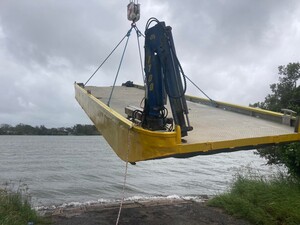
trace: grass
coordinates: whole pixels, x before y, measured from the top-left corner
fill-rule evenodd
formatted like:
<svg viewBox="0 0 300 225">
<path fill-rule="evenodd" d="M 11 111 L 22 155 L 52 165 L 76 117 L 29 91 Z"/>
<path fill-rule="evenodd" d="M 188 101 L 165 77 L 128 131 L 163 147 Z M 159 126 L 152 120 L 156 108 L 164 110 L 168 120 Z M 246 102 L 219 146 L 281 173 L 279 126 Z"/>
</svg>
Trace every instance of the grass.
<svg viewBox="0 0 300 225">
<path fill-rule="evenodd" d="M 41 224 L 47 224 L 47 222 L 38 215 L 35 210 L 32 209 L 27 195 L 24 194 L 24 186 L 21 186 L 18 190 L 14 192 L 6 189 L 0 189 L 0 225 L 26 225 L 30 222 L 33 222 L 34 225 Z"/>
<path fill-rule="evenodd" d="M 281 175 L 268 180 L 262 177 L 247 177 L 240 175 L 238 175 L 235 181 L 232 185 L 231 189 L 229 193 L 222 194 L 210 200 L 207 205 L 222 208 L 228 213 L 237 217 L 247 220 L 253 224 L 270 225 L 300 225 L 300 181 Z"/>
</svg>

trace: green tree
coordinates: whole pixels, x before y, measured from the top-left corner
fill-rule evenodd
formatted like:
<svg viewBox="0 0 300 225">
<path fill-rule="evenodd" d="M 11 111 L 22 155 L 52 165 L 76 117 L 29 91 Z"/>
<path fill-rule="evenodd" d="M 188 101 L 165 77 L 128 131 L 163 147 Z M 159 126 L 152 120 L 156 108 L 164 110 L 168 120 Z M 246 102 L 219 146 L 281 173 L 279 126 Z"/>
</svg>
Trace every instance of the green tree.
<svg viewBox="0 0 300 225">
<path fill-rule="evenodd" d="M 15 128 L 15 134 L 20 135 L 35 135 L 37 134 L 37 130 L 33 127 L 29 125 L 20 123 L 21 124 L 18 124 Z"/>
<path fill-rule="evenodd" d="M 95 135 L 99 134 L 99 133 L 94 125 L 84 125 L 78 124 L 73 127 L 73 134 L 76 135 Z"/>
<path fill-rule="evenodd" d="M 1 124 L 0 127 L 0 135 L 5 135 L 13 133 L 12 132 L 12 126 L 8 124 Z"/>
<path fill-rule="evenodd" d="M 279 82 L 274 84 L 270 84 L 271 94 L 267 95 L 264 102 L 258 102 L 250 106 L 258 107 L 269 110 L 280 112 L 282 108 L 287 108 L 297 112 L 298 115 L 300 115 L 300 87 L 297 83 L 300 77 L 300 66 L 299 62 L 295 63 L 290 63 L 285 66 L 278 66 L 279 74 Z M 300 143 L 298 142 L 296 143 L 287 144 L 276 146 L 274 146 L 258 149 L 258 154 L 268 160 L 268 164 L 282 164 L 286 166 L 290 174 L 300 178 Z"/>
</svg>

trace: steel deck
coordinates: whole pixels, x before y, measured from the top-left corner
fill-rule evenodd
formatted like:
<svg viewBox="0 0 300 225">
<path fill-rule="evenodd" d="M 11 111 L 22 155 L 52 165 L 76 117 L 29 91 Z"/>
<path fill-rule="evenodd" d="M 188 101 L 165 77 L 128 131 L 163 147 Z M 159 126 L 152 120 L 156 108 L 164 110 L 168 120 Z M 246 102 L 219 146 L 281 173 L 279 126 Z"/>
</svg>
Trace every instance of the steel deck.
<svg viewBox="0 0 300 225">
<path fill-rule="evenodd" d="M 294 133 L 294 129 L 293 127 L 241 114 L 222 109 L 188 101 L 187 100 L 190 122 L 193 127 L 193 131 L 189 132 L 187 137 L 183 137 L 189 144 L 203 142 L 210 142 L 259 137 L 282 135 Z M 138 88 L 117 86 L 114 90 L 109 106 L 125 117 L 125 107 L 129 105 L 140 106 L 145 94 L 144 90 Z M 92 95 L 107 104 L 111 91 L 112 87 L 101 87 L 89 86 L 84 89 L 90 90 Z M 171 111 L 169 106 L 167 106 L 170 115 Z"/>
<path fill-rule="evenodd" d="M 263 146 L 298 141 L 300 140 L 299 125 L 297 118 L 292 116 L 260 109 L 241 106 L 216 101 L 212 102 L 198 97 L 186 96 L 189 112 L 189 120 L 194 129 L 188 133 L 187 137 L 181 137 L 180 127 L 176 126 L 173 132 L 161 131 L 152 131 L 144 129 L 128 119 L 124 109 L 129 106 L 141 107 L 145 92 L 141 86 L 130 87 L 116 86 L 108 106 L 108 100 L 111 93 L 112 87 L 105 87 L 85 86 L 75 83 L 75 96 L 78 102 L 112 148 L 122 160 L 132 162 L 169 157 L 189 157 L 204 154 L 215 154 L 221 152 L 227 152 L 257 148 Z M 170 115 L 171 113 L 170 107 L 167 106 Z"/>
</svg>

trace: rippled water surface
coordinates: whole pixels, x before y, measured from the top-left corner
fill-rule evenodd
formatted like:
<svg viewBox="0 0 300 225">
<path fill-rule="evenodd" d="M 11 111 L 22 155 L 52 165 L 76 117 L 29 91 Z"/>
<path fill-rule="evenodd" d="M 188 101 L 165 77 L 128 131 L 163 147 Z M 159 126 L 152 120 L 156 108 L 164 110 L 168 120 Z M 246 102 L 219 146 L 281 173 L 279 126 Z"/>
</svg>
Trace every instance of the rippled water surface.
<svg viewBox="0 0 300 225">
<path fill-rule="evenodd" d="M 125 163 L 118 158 L 102 137 L 96 136 L 0 136 L 0 184 L 7 182 L 16 185 L 20 182 L 28 185 L 35 206 L 47 206 L 73 202 L 106 201 L 113 201 L 121 198 L 125 167 Z M 199 156 L 187 159 L 164 159 L 140 162 L 135 165 L 129 165 L 126 190 L 126 197 L 141 198 L 172 195 L 183 196 L 213 195 L 227 190 L 237 171 L 242 170 L 246 167 L 251 167 L 263 174 L 271 174 L 273 169 L 264 165 L 265 161 L 257 156 L 251 151 L 241 151 L 233 153 L 225 153 L 208 156 Z"/>
</svg>

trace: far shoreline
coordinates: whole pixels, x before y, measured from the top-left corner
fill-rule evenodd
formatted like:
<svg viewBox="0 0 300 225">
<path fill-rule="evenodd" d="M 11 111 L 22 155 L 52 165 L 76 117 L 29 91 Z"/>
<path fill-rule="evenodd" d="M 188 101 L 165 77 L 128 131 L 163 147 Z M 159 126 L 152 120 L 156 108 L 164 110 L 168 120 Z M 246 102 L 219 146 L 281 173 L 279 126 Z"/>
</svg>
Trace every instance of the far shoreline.
<svg viewBox="0 0 300 225">
<path fill-rule="evenodd" d="M 21 123 L 15 126 L 12 126 L 8 124 L 1 124 L 0 127 L 0 135 L 23 135 L 50 136 L 71 136 L 69 135 L 78 136 L 84 136 L 101 135 L 101 134 L 94 125 L 86 124 L 77 124 L 73 126 L 69 127 L 48 128 L 43 125 L 37 126 L 33 126 Z"/>
</svg>

